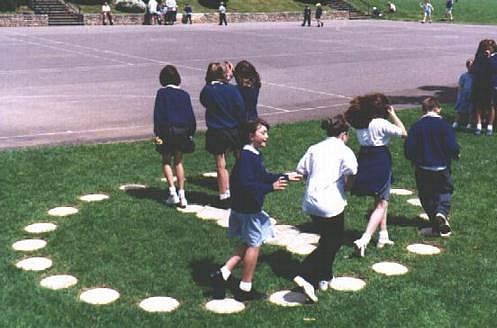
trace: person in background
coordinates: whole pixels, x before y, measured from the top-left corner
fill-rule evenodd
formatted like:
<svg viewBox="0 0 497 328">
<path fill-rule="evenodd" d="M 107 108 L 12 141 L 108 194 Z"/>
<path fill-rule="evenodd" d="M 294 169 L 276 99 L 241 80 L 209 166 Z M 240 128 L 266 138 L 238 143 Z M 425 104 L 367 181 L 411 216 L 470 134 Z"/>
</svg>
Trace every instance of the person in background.
<svg viewBox="0 0 497 328">
<path fill-rule="evenodd" d="M 112 13 L 110 5 L 106 2 L 104 2 L 101 8 L 102 22 L 103 25 L 107 25 L 106 20 L 108 21 L 110 25 L 113 25 Z"/>
<path fill-rule="evenodd" d="M 148 10 L 151 16 L 151 23 L 159 24 L 160 22 L 160 17 L 161 15 L 159 10 L 158 9 L 158 2 L 155 0 L 149 0 L 148 4 L 147 5 Z"/>
<path fill-rule="evenodd" d="M 302 206 L 303 211 L 310 216 L 320 236 L 319 243 L 316 249 L 304 259 L 297 274 L 294 278 L 294 282 L 301 288 L 311 301 L 316 302 L 315 288 L 319 287 L 323 291 L 327 290 L 333 277 L 333 265 L 335 257 L 343 242 L 344 236 L 344 210 L 347 204 L 345 192 L 346 186 L 350 186 L 353 177 L 357 172 L 357 160 L 352 150 L 346 146 L 348 139 L 348 126 L 343 115 L 339 114 L 322 121 L 321 128 L 325 130 L 327 135 L 326 139 L 308 148 L 306 152 L 297 165 L 296 172 L 302 175 L 306 180 L 306 186 Z"/>
<path fill-rule="evenodd" d="M 466 130 L 469 131 L 471 130 L 471 120 L 472 112 L 471 93 L 473 86 L 474 77 L 472 71 L 473 59 L 466 59 L 466 65 L 467 71 L 460 76 L 458 82 L 458 91 L 456 103 L 455 105 L 456 117 L 452 125 L 452 128 L 457 129 L 462 124 L 466 123 Z"/>
<path fill-rule="evenodd" d="M 184 8 L 184 12 L 186 16 L 185 23 L 193 24 L 192 23 L 192 9 L 191 5 L 187 3 Z"/>
<path fill-rule="evenodd" d="M 428 23 L 432 23 L 432 13 L 434 10 L 434 8 L 432 4 L 431 5 L 431 0 L 424 0 L 424 2 L 420 3 L 423 13 L 423 18 L 421 22 L 421 23 L 425 23 L 428 18 Z"/>
<path fill-rule="evenodd" d="M 258 99 L 261 86 L 261 81 L 260 76 L 255 67 L 255 66 L 246 60 L 243 60 L 238 63 L 234 69 L 234 74 L 238 89 L 243 98 L 247 115 L 247 121 L 253 121 L 258 118 L 257 107 Z"/>
<path fill-rule="evenodd" d="M 405 157 L 413 163 L 415 170 L 415 177 L 419 198 L 424 209 L 430 220 L 431 230 L 427 235 L 434 236 L 449 237 L 452 232 L 449 221 L 452 194 L 454 189 L 451 174 L 451 160 L 459 159 L 460 153 L 460 148 L 456 140 L 454 132 L 449 125 L 441 116 L 441 107 L 439 101 L 433 97 L 428 97 L 422 103 L 422 118 L 415 123 L 411 127 L 404 145 Z"/>
<path fill-rule="evenodd" d="M 221 2 L 219 8 L 218 7 L 219 17 L 219 25 L 222 25 L 224 22 L 224 25 L 227 25 L 227 20 L 226 15 L 227 9 L 224 3 L 225 2 Z"/>
<path fill-rule="evenodd" d="M 309 6 L 310 5 L 306 5 L 304 9 L 304 19 L 302 25 L 303 26 L 305 26 L 307 22 L 307 27 L 308 26 L 310 26 L 311 22 L 311 10 Z"/>
<path fill-rule="evenodd" d="M 320 3 L 317 3 L 316 5 L 315 18 L 317 22 L 317 27 L 321 27 L 325 24 L 322 22 L 321 23 L 321 19 L 323 12 L 322 8 Z"/>
<path fill-rule="evenodd" d="M 454 0 L 447 0 L 446 3 L 445 19 L 451 21 L 453 21 L 453 14 Z"/>
<path fill-rule="evenodd" d="M 387 12 L 391 13 L 395 13 L 396 11 L 396 5 L 392 2 L 387 2 Z"/>
</svg>

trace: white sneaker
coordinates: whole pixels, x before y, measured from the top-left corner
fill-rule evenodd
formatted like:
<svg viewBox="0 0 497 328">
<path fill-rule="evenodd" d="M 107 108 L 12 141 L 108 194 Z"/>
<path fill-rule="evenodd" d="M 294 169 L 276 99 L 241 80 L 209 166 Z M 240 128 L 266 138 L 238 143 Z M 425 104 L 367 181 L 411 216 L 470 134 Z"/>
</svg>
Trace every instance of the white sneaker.
<svg viewBox="0 0 497 328">
<path fill-rule="evenodd" d="M 300 287 L 301 287 L 306 296 L 313 302 L 317 302 L 318 300 L 317 296 L 315 294 L 315 290 L 313 286 L 303 278 L 301 276 L 297 276 L 292 280 Z"/>
<path fill-rule="evenodd" d="M 365 253 L 366 245 L 362 243 L 361 239 L 358 239 L 353 242 L 356 255 L 360 257 L 364 257 L 365 255 Z"/>
<path fill-rule="evenodd" d="M 319 282 L 319 289 L 322 291 L 327 291 L 329 287 L 330 281 L 323 280 Z"/>
<path fill-rule="evenodd" d="M 394 241 L 393 241 L 389 239 L 379 239 L 377 244 L 377 248 L 380 248 L 378 249 L 384 248 L 385 245 L 394 245 Z"/>
<path fill-rule="evenodd" d="M 181 208 L 186 208 L 186 207 L 188 204 L 187 200 L 185 196 L 181 196 L 180 198 L 179 196 L 179 205 L 177 205 Z"/>
<path fill-rule="evenodd" d="M 180 200 L 177 194 L 170 194 L 170 195 L 166 200 L 166 204 L 169 205 L 175 205 L 179 203 L 180 201 Z"/>
</svg>

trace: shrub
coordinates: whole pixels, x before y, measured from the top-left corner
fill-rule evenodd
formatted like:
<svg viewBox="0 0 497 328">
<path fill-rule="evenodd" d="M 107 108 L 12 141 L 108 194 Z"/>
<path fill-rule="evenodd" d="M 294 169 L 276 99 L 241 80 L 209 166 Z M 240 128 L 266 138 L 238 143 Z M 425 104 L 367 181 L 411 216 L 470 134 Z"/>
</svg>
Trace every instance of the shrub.
<svg viewBox="0 0 497 328">
<path fill-rule="evenodd" d="M 115 0 L 115 8 L 123 12 L 136 13 L 141 13 L 145 11 L 146 7 L 145 3 L 141 0 Z"/>
<path fill-rule="evenodd" d="M 28 5 L 28 0 L 0 0 L 0 12 L 5 11 L 15 11 L 16 9 L 17 8 L 22 5 Z"/>
</svg>

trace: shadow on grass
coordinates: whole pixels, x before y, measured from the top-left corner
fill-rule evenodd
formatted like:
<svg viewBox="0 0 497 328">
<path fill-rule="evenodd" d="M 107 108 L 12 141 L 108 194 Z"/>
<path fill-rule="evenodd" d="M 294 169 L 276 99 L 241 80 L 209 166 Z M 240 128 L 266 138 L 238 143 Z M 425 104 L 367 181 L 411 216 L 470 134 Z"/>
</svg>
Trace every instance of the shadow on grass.
<svg viewBox="0 0 497 328">
<path fill-rule="evenodd" d="M 188 183 L 194 184 L 194 185 L 208 189 L 213 190 L 217 192 L 218 188 L 217 184 L 217 180 L 216 178 L 212 178 L 200 176 L 191 176 L 193 177 L 188 177 Z"/>
<path fill-rule="evenodd" d="M 148 199 L 156 201 L 160 203 L 163 203 L 166 195 L 165 189 L 161 189 L 152 187 L 152 188 L 135 189 L 127 190 L 126 193 L 132 197 L 139 199 Z"/>
<path fill-rule="evenodd" d="M 270 267 L 272 271 L 276 276 L 284 278 L 290 281 L 295 276 L 296 270 L 298 270 L 300 263 L 300 261 L 295 260 L 289 252 L 285 250 L 281 249 L 268 254 L 264 254 L 260 257 L 260 261 L 267 263 Z"/>
<path fill-rule="evenodd" d="M 388 221 L 388 225 L 393 225 L 403 227 L 414 227 L 421 228 L 429 226 L 429 225 L 428 221 L 421 220 L 420 218 L 416 217 L 408 217 L 401 215 L 396 215 L 394 216 L 388 216 L 387 223 Z"/>
</svg>

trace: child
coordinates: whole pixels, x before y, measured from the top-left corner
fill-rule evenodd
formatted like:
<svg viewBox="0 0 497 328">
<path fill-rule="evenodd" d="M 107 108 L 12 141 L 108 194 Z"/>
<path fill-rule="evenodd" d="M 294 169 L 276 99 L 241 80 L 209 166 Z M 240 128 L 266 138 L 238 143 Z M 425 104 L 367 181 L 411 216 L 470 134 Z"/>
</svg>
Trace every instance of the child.
<svg viewBox="0 0 497 328">
<path fill-rule="evenodd" d="M 449 216 L 453 186 L 450 167 L 452 159 L 458 159 L 460 150 L 453 131 L 440 115 L 441 108 L 438 100 L 432 97 L 428 97 L 422 103 L 422 109 L 423 115 L 421 119 L 412 125 L 405 143 L 405 157 L 415 165 L 415 176 L 419 197 L 423 208 L 429 217 L 432 229 L 431 233 L 438 236 L 447 237 L 451 235 L 451 228 L 449 224 Z"/>
<path fill-rule="evenodd" d="M 226 25 L 227 25 L 226 12 L 227 10 L 225 4 L 224 6 L 224 2 L 221 2 L 219 8 L 218 7 L 219 17 L 219 25 L 222 25 L 223 23 Z"/>
<path fill-rule="evenodd" d="M 180 75 L 174 65 L 166 65 L 162 70 L 160 74 L 160 82 L 163 87 L 157 91 L 154 110 L 154 133 L 156 137 L 157 150 L 162 154 L 163 172 L 169 186 L 169 196 L 165 202 L 169 205 L 178 205 L 185 208 L 187 204 L 184 187 L 185 175 L 182 161 L 183 153 L 192 152 L 193 138 L 196 128 L 196 122 L 189 94 L 179 88 L 181 81 Z M 176 188 L 174 183 L 171 162 L 172 157 L 174 157 L 174 163 L 178 186 L 178 193 L 176 193 Z"/>
<path fill-rule="evenodd" d="M 105 1 L 102 6 L 101 9 L 102 21 L 103 25 L 106 25 L 106 20 L 108 21 L 110 25 L 113 25 L 112 13 L 111 8 L 107 2 Z"/>
<path fill-rule="evenodd" d="M 357 160 L 352 150 L 345 145 L 348 140 L 348 126 L 343 115 L 340 114 L 322 121 L 321 127 L 326 131 L 328 138 L 310 147 L 299 162 L 296 171 L 306 177 L 306 188 L 302 205 L 303 211 L 310 215 L 321 237 L 317 248 L 302 262 L 299 274 L 294 278 L 294 282 L 301 287 L 311 301 L 316 302 L 317 298 L 314 292 L 317 285 L 323 291 L 327 290 L 333 276 L 333 264 L 336 254 L 340 248 L 344 237 L 344 209 L 347 204 L 345 197 L 345 188 L 350 176 L 357 174 Z"/>
<path fill-rule="evenodd" d="M 245 108 L 247 113 L 247 121 L 254 121 L 258 117 L 257 108 L 257 104 L 260 90 L 261 86 L 261 81 L 260 76 L 255 67 L 251 63 L 246 60 L 241 60 L 236 66 L 234 70 L 234 74 L 238 89 L 243 98 L 245 104 Z"/>
<path fill-rule="evenodd" d="M 456 112 L 456 116 L 455 120 L 452 125 L 452 128 L 457 129 L 462 122 L 467 122 L 466 129 L 469 130 L 471 129 L 471 119 L 470 119 L 472 111 L 471 94 L 472 89 L 473 85 L 474 76 L 471 72 L 473 61 L 472 59 L 467 59 L 466 64 L 467 72 L 463 73 L 460 77 L 458 83 L 458 92 L 457 99 L 455 107 Z"/>
<path fill-rule="evenodd" d="M 446 2 L 446 6 L 445 19 L 448 19 L 449 21 L 453 21 L 453 16 L 452 11 L 453 13 L 454 0 L 447 0 Z"/>
<path fill-rule="evenodd" d="M 354 98 L 345 114 L 346 119 L 356 130 L 358 141 L 361 146 L 358 159 L 358 171 L 352 191 L 355 195 L 369 195 L 375 197 L 374 208 L 371 214 L 365 231 L 360 239 L 354 241 L 355 251 L 360 257 L 364 257 L 365 250 L 371 238 L 379 226 L 379 236 L 377 247 L 382 248 L 386 245 L 391 245 L 395 243 L 389 239 L 387 228 L 387 211 L 391 184 L 393 180 L 391 156 L 388 146 L 391 137 L 406 137 L 407 133 L 403 124 L 397 116 L 387 97 L 381 93 L 377 93 Z M 388 121 L 387 116 L 392 120 L 393 124 Z"/>
<path fill-rule="evenodd" d="M 317 22 L 317 27 L 321 27 L 325 24 L 322 22 L 321 21 L 321 17 L 323 13 L 323 11 L 320 3 L 317 3 L 316 5 L 315 18 Z"/>
<path fill-rule="evenodd" d="M 192 24 L 192 9 L 191 5 L 187 3 L 184 8 L 184 12 L 185 18 L 184 22 L 185 24 L 187 23 Z"/>
<path fill-rule="evenodd" d="M 307 22 L 307 26 L 310 26 L 311 22 L 311 10 L 309 6 L 307 4 L 304 9 L 304 19 L 302 25 L 304 27 Z"/>
<path fill-rule="evenodd" d="M 238 288 L 234 293 L 235 299 L 242 302 L 261 298 L 265 296 L 257 292 L 252 288 L 252 282 L 261 246 L 263 242 L 269 238 L 274 237 L 269 216 L 262 209 L 265 196 L 268 192 L 284 190 L 287 186 L 288 181 L 299 181 L 302 176 L 295 172 L 284 174 L 274 174 L 266 172 L 259 149 L 265 147 L 268 140 L 268 123 L 261 119 L 247 123 L 247 135 L 248 143 L 244 146 L 231 174 L 232 198 L 232 207 L 229 222 L 229 236 L 240 239 L 243 245 L 235 250 L 233 256 L 218 270 L 210 275 L 214 293 L 214 299 L 225 299 L 226 283 L 236 265 L 243 260 L 243 274 Z"/>
<path fill-rule="evenodd" d="M 432 24 L 432 12 L 434 11 L 434 7 L 432 5 L 430 0 L 424 0 L 424 2 L 422 3 L 420 3 L 420 5 L 423 11 L 423 18 L 421 23 L 425 23 L 427 18 L 430 24 L 431 22 Z"/>
<path fill-rule="evenodd" d="M 219 63 L 211 63 L 208 67 L 205 78 L 206 84 L 203 88 L 200 94 L 200 102 L 206 109 L 205 117 L 207 127 L 205 149 L 214 156 L 216 165 L 219 196 L 219 206 L 223 208 L 228 208 L 230 195 L 229 182 L 229 176 L 226 166 L 226 154 L 231 150 L 237 159 L 241 148 L 240 131 L 246 121 L 246 114 L 245 107 L 242 96 L 236 87 L 227 82 L 226 74 L 227 70 L 226 65 Z"/>
</svg>

